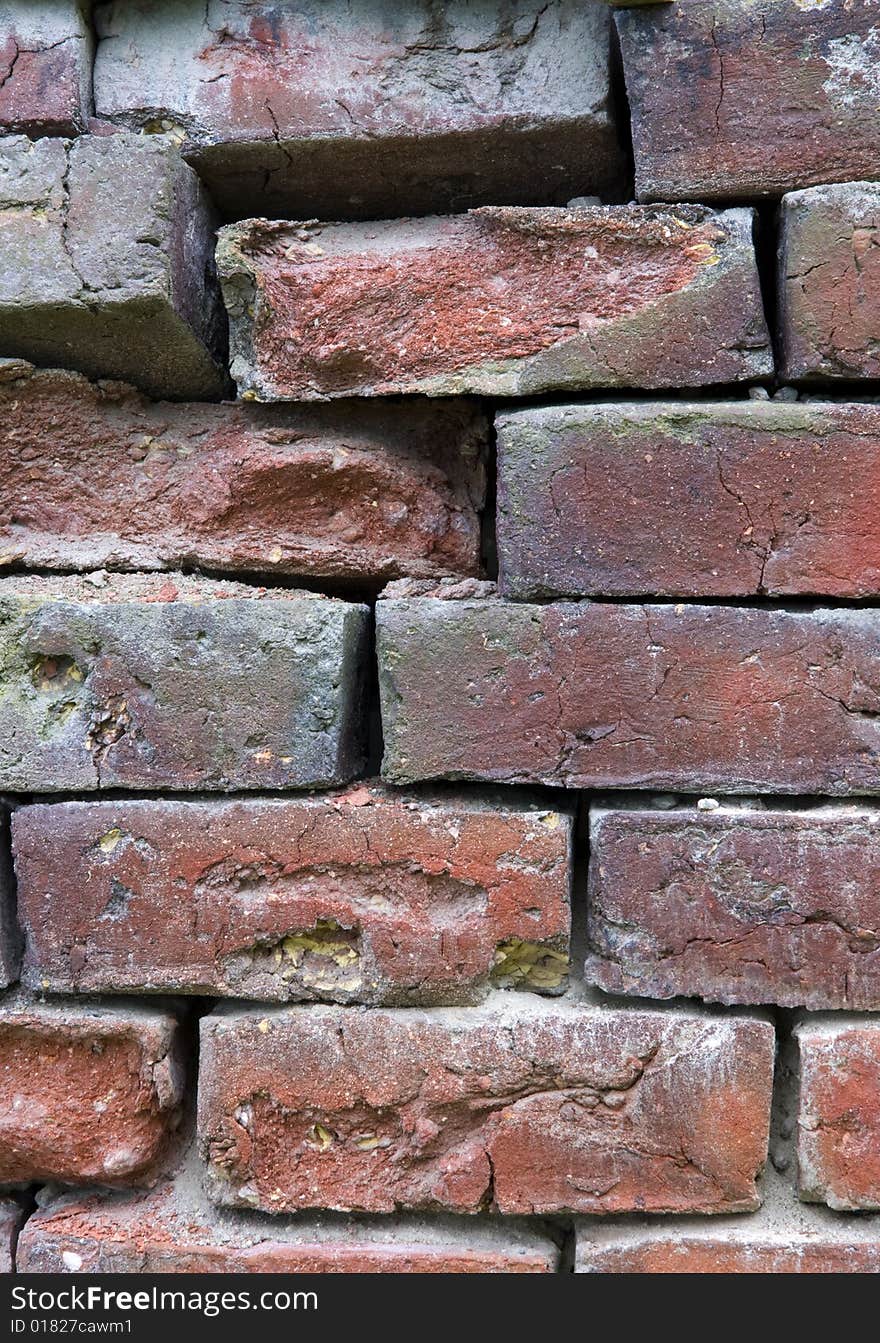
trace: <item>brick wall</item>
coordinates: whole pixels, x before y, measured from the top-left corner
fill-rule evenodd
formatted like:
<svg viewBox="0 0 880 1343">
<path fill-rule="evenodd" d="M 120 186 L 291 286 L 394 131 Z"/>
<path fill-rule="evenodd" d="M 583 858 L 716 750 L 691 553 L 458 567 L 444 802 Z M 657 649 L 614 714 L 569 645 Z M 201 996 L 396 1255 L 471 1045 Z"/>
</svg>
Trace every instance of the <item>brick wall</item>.
<svg viewBox="0 0 880 1343">
<path fill-rule="evenodd" d="M 875 0 L 709 0 L 402 3 L 7 0 L 0 16 L 0 1272 L 876 1272 L 880 1267 L 880 140 L 880 31 Z"/>
</svg>

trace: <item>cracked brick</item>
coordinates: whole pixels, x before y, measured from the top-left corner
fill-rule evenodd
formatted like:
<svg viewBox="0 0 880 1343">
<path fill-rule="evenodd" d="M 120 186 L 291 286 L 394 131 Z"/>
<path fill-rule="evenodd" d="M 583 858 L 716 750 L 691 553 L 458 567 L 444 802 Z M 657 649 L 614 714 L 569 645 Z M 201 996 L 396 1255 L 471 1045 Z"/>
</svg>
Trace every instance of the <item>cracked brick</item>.
<svg viewBox="0 0 880 1343">
<path fill-rule="evenodd" d="M 880 1026 L 872 1017 L 820 1016 L 802 1018 L 793 1029 L 799 1067 L 799 1090 L 797 1116 L 797 1154 L 800 1197 L 806 1201 L 824 1203 L 838 1211 L 880 1210 Z"/>
<path fill-rule="evenodd" d="M 22 133 L 32 136 L 77 134 L 86 128 L 92 107 L 92 40 L 86 0 L 55 0 L 49 5 L 43 0 L 9 0 L 0 5 L 0 130 L 4 134 Z"/>
</svg>

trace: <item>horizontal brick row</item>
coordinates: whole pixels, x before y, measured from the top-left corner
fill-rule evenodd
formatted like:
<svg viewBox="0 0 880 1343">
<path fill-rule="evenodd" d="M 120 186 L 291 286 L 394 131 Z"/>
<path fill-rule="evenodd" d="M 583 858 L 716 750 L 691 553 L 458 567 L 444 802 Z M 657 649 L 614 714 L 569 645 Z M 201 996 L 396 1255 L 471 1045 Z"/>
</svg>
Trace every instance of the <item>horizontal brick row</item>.
<svg viewBox="0 0 880 1343">
<path fill-rule="evenodd" d="M 0 410 L 4 426 L 4 451 L 0 467 L 0 560 L 44 568 L 159 567 L 199 564 L 217 570 L 253 570 L 362 583 L 406 575 L 479 572 L 480 510 L 484 501 L 487 418 L 470 402 L 347 405 L 308 408 L 152 403 L 120 384 L 92 383 L 70 373 L 38 372 L 10 361 L 0 372 Z"/>
<path fill-rule="evenodd" d="M 53 992 L 186 992 L 269 1000 L 461 1004 L 483 997 L 490 983 L 558 992 L 566 985 L 570 912 L 572 815 L 517 796 L 400 795 L 363 783 L 349 792 L 302 799 L 213 802 L 146 801 L 76 802 L 20 808 L 14 818 L 19 913 L 27 940 L 26 984 Z"/>
<path fill-rule="evenodd" d="M 880 614 L 872 609 L 798 612 L 775 609 L 710 606 L 567 603 L 539 606 L 501 601 L 488 584 L 404 582 L 392 584 L 376 608 L 385 749 L 383 775 L 394 784 L 437 778 L 543 783 L 576 788 L 653 787 L 705 792 L 875 793 L 879 791 Z"/>
<path fill-rule="evenodd" d="M 368 608 L 310 594 L 189 578 L 97 573 L 83 578 L 24 577 L 0 579 L 0 663 L 4 695 L 0 701 L 0 789 L 45 792 L 119 787 L 193 789 L 318 786 L 346 781 L 362 767 L 364 726 L 362 700 L 367 641 Z"/>
</svg>

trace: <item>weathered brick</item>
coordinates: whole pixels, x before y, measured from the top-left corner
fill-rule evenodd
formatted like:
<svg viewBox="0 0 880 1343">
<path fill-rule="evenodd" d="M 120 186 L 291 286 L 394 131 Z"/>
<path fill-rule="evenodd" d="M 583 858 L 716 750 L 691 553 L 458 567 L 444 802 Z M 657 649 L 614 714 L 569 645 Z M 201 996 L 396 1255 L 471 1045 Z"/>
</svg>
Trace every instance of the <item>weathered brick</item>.
<svg viewBox="0 0 880 1343">
<path fill-rule="evenodd" d="M 20 135 L 0 140 L 0 348 L 4 355 L 74 368 L 95 376 L 127 379 L 154 395 L 216 398 L 227 384 L 220 363 L 226 341 L 212 257 L 214 218 L 198 179 L 167 138 L 125 134 L 31 141 Z"/>
<path fill-rule="evenodd" d="M 780 338 L 785 375 L 793 379 L 829 379 L 880 378 L 880 184 L 851 183 L 814 188 L 789 194 L 782 202 L 779 271 Z"/>
<path fill-rule="evenodd" d="M 119 787 L 206 789 L 315 786 L 344 782 L 362 766 L 361 688 L 367 639 L 368 608 L 306 593 L 173 576 L 99 574 L 82 577 L 23 577 L 0 579 L 0 788 L 28 792 Z"/>
<path fill-rule="evenodd" d="M 682 804 L 660 811 L 635 802 L 627 808 L 611 797 L 591 810 L 587 977 L 609 991 L 663 998 L 688 995 L 729 1003 L 772 1003 L 818 1009 L 880 1010 L 880 808 L 835 804 L 795 811 L 735 804 L 709 811 Z"/>
<path fill-rule="evenodd" d="M 438 585 L 403 581 L 390 585 L 378 607 L 378 643 L 385 751 L 382 774 L 393 784 L 442 777 L 583 787 L 653 787 L 706 792 L 875 793 L 880 789 L 880 613 L 872 609 L 801 612 L 744 607 L 562 603 L 541 607 L 497 600 L 490 584 L 445 580 Z"/>
<path fill-rule="evenodd" d="M 32 135 L 74 134 L 85 129 L 91 109 L 92 96 L 91 85 L 92 44 L 85 0 L 55 0 L 49 5 L 43 0 L 7 0 L 0 7 L 0 129 L 5 134 L 20 132 Z"/>
<path fill-rule="evenodd" d="M 15 913 L 14 882 L 10 850 L 8 810 L 0 800 L 0 989 L 8 987 L 18 979 L 20 955 L 20 935 Z"/>
<path fill-rule="evenodd" d="M 515 1220 L 493 1224 L 443 1217 L 430 1220 L 413 1217 L 359 1219 L 331 1217 L 286 1219 L 227 1211 L 210 1205 L 202 1192 L 200 1170 L 190 1160 L 174 1179 L 164 1181 L 148 1193 L 107 1194 L 90 1191 L 43 1195 L 20 1240 L 16 1265 L 18 1273 L 94 1272 L 137 1273 L 399 1273 L 554 1272 L 559 1264 L 559 1250 L 548 1237 Z"/>
<path fill-rule="evenodd" d="M 843 1218 L 825 1209 L 799 1204 L 790 1186 L 782 1180 L 766 1176 L 762 1182 L 763 1207 L 753 1214 L 718 1218 L 632 1219 L 578 1222 L 575 1273 L 641 1273 L 664 1274 L 877 1273 L 880 1269 L 880 1218 Z"/>
<path fill-rule="evenodd" d="M 0 1202 L 0 1273 L 7 1274 L 13 1272 L 14 1266 L 16 1243 L 20 1227 L 24 1218 L 24 1208 L 12 1199 L 2 1198 Z"/>
<path fill-rule="evenodd" d="M 880 32 L 874 0 L 685 0 L 681 3 L 623 10 L 616 15 L 631 113 L 639 200 L 731 200 L 778 195 L 790 189 L 826 182 L 869 178 L 876 175 L 880 114 L 878 71 Z"/>
<path fill-rule="evenodd" d="M 399 576 L 479 572 L 480 530 L 478 512 L 485 499 L 484 448 L 489 426 L 472 402 L 341 405 L 308 407 L 151 403 L 123 384 L 91 383 L 75 373 L 39 372 L 10 360 L 0 384 L 0 411 L 5 429 L 0 475 L 0 562 L 23 562 L 44 568 L 157 567 L 196 563 L 218 570 L 270 571 L 361 582 Z"/>
<path fill-rule="evenodd" d="M 0 1185 L 25 1185 L 46 1179 L 66 1183 L 95 1182 L 108 1185 L 135 1183 L 149 1177 L 166 1154 L 173 1131 L 179 1123 L 184 1074 L 180 1036 L 175 1019 L 165 1010 L 91 1005 L 71 1002 L 48 1004 L 17 994 L 0 999 Z"/>
<path fill-rule="evenodd" d="M 809 1202 L 822 1202 L 837 1210 L 880 1210 L 880 1022 L 871 1018 L 828 1016 L 802 1019 L 793 1029 L 799 1056 L 798 1163 L 800 1197 Z"/>
<path fill-rule="evenodd" d="M 499 994 L 484 1007 L 432 1011 L 311 1007 L 222 1011 L 203 1019 L 198 1121 L 212 1198 L 221 1203 L 281 1212 L 310 1207 L 378 1212 L 420 1208 L 471 1213 L 490 1206 L 504 1213 L 611 1212 L 628 1210 L 717 1212 L 758 1206 L 754 1180 L 766 1154 L 774 1040 L 771 1024 L 757 1017 L 708 1015 L 695 1010 L 613 1009 L 584 1002 Z"/>
<path fill-rule="evenodd" d="M 128 0 L 95 8 L 99 41 L 95 77 L 98 114 L 137 128 L 170 126 L 185 138 L 184 150 L 228 213 L 351 219 L 465 208 L 499 200 L 559 204 L 579 191 L 621 192 L 624 170 L 612 108 L 609 71 L 610 22 L 602 6 L 562 0 L 550 7 L 535 0 L 474 5 L 457 0 L 438 9 L 424 0 L 397 6 L 305 0 L 292 7 L 261 0 L 161 0 Z"/>
<path fill-rule="evenodd" d="M 587 595 L 634 596 L 648 594 L 690 597 L 820 593 L 842 597 L 876 596 L 880 588 L 880 408 L 873 405 L 750 400 L 736 403 L 672 402 L 557 406 L 508 411 L 498 415 L 498 541 L 501 594 L 519 601 Z"/>
<path fill-rule="evenodd" d="M 710 384 L 769 374 L 772 366 L 752 241 L 752 211 L 739 209 L 718 214 L 699 208 L 585 206 L 571 209 L 487 207 L 456 216 L 359 224 L 306 224 L 250 220 L 221 229 L 217 260 L 231 322 L 232 374 L 244 396 L 274 400 L 402 393 L 520 396 L 556 389 Z"/>
<path fill-rule="evenodd" d="M 27 934 L 27 982 L 57 992 L 163 990 L 274 1000 L 461 1004 L 482 997 L 490 982 L 558 993 L 567 973 L 572 815 L 516 796 L 400 795 L 369 784 L 321 797 L 205 803 L 169 801 L 70 802 L 22 808 L 14 818 L 20 914 Z"/>
</svg>

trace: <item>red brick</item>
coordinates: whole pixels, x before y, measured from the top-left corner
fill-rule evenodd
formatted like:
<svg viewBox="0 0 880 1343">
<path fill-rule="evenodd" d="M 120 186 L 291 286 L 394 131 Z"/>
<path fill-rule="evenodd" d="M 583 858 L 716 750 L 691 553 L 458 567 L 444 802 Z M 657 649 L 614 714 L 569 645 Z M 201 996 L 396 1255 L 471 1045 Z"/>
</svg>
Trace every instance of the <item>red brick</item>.
<svg viewBox="0 0 880 1343">
<path fill-rule="evenodd" d="M 778 195 L 792 188 L 871 177 L 877 173 L 876 150 L 880 128 L 877 74 L 880 37 L 874 0 L 682 0 L 668 5 L 622 10 L 616 15 L 631 114 L 639 200 L 731 200 Z"/>
<path fill-rule="evenodd" d="M 232 374 L 244 396 L 273 400 L 392 394 L 520 396 L 556 389 L 701 385 L 766 375 L 773 370 L 752 242 L 752 212 L 740 209 L 716 215 L 697 205 L 673 212 L 664 207 L 583 207 L 562 210 L 488 206 L 459 216 L 359 224 L 307 224 L 250 220 L 221 229 L 217 260 L 231 324 Z"/>
<path fill-rule="evenodd" d="M 149 568 L 197 563 L 216 570 L 269 571 L 361 582 L 400 576 L 479 572 L 479 511 L 484 501 L 484 448 L 488 427 L 482 414 L 468 402 L 312 407 L 151 403 L 122 384 L 94 384 L 75 374 L 37 371 L 12 364 L 0 386 L 0 410 L 5 428 L 5 446 L 0 468 L 0 561 L 63 569 L 114 566 Z"/>
<path fill-rule="evenodd" d="M 415 1003 L 474 1001 L 492 982 L 558 992 L 567 973 L 572 815 L 517 796 L 403 795 L 362 783 L 350 792 L 307 798 L 213 802 L 143 801 L 71 802 L 22 808 L 14 819 L 20 915 L 27 932 L 27 982 L 54 992 L 162 990 L 274 1000 Z"/>
<path fill-rule="evenodd" d="M 16 1268 L 19 1273 L 83 1272 L 88 1273 L 545 1273 L 557 1270 L 559 1253 L 550 1238 L 508 1218 L 502 1223 L 399 1217 L 394 1219 L 276 1218 L 225 1211 L 211 1206 L 202 1194 L 200 1172 L 190 1163 L 188 1167 L 150 1192 L 111 1196 L 89 1191 L 47 1197 L 28 1222 L 19 1243 Z"/>
<path fill-rule="evenodd" d="M 779 287 L 781 341 L 785 376 L 795 379 L 880 379 L 880 184 L 852 183 L 815 188 L 786 195 L 782 205 Z"/>
<path fill-rule="evenodd" d="M 473 1213 L 491 1206 L 504 1213 L 737 1210 L 756 1207 L 755 1175 L 765 1161 L 774 1047 L 773 1028 L 764 1019 L 651 1009 L 615 1009 L 583 1002 L 498 994 L 482 1008 L 424 1011 L 312 1007 L 224 1012 L 203 1019 L 198 1123 L 211 1196 L 219 1203 L 281 1212 L 311 1207 L 379 1212 L 418 1208 Z"/>
<path fill-rule="evenodd" d="M 148 1177 L 165 1154 L 173 1130 L 179 1121 L 183 1086 L 182 1050 L 176 1020 L 165 1011 L 69 1003 L 45 1004 L 18 994 L 0 1000 L 0 1185 L 23 1185 L 48 1180 L 68 1183 L 133 1184 Z"/>
<path fill-rule="evenodd" d="M 29 793 L 119 787 L 228 790 L 233 788 L 302 787 L 343 782 L 359 770 L 363 761 L 361 708 L 368 609 L 308 593 L 175 576 L 99 574 L 80 578 L 25 576 L 0 580 L 0 787 Z"/>
<path fill-rule="evenodd" d="M 22 1206 L 11 1199 L 0 1199 L 0 1274 L 8 1274 L 13 1272 L 16 1242 L 19 1230 L 24 1217 L 24 1210 Z"/>
<path fill-rule="evenodd" d="M 489 583 L 392 583 L 378 607 L 378 640 L 385 749 L 383 776 L 396 784 L 441 777 L 588 787 L 661 787 L 686 791 L 878 792 L 880 740 L 880 615 L 874 610 L 789 611 L 739 607 L 562 603 L 540 607 L 497 600 Z"/>
<path fill-rule="evenodd" d="M 439 10 L 422 0 L 401 6 L 302 0 L 293 7 L 264 0 L 225 0 L 204 5 L 128 0 L 97 6 L 96 104 L 100 115 L 137 128 L 167 126 L 185 137 L 185 153 L 208 183 L 215 198 L 234 218 L 266 212 L 275 217 L 371 218 L 380 215 L 455 210 L 498 200 L 561 204 L 577 192 L 621 192 L 625 178 L 610 90 L 610 20 L 602 6 L 566 0 L 445 5 Z"/>
<path fill-rule="evenodd" d="M 664 811 L 637 805 L 619 810 L 611 798 L 591 810 L 590 845 L 588 978 L 609 991 L 656 997 L 694 996 L 727 1003 L 771 1003 L 820 1009 L 880 1010 L 880 809 L 837 804 L 800 810 L 760 809 L 734 804 L 711 812 L 680 805 Z"/>
<path fill-rule="evenodd" d="M 8 811 L 0 802 L 0 989 L 8 987 L 18 979 L 20 952 L 20 936 L 15 911 L 15 887 L 9 848 Z"/>
<path fill-rule="evenodd" d="M 0 129 L 5 134 L 20 132 L 30 135 L 56 135 L 75 134 L 85 129 L 91 108 L 92 43 L 86 3 L 75 0 L 53 0 L 50 5 L 37 0 L 7 0 L 0 7 Z"/>
<path fill-rule="evenodd" d="M 823 1202 L 838 1210 L 880 1210 L 880 1024 L 873 1018 L 829 1017 L 804 1018 L 794 1029 L 799 1054 L 800 1082 L 798 1121 L 798 1160 L 800 1197 L 806 1201 Z"/>
<path fill-rule="evenodd" d="M 504 412 L 497 417 L 499 490 L 498 533 L 501 593 L 520 600 L 589 595 L 636 596 L 647 594 L 691 597 L 818 593 L 847 598 L 878 595 L 880 580 L 880 407 L 753 400 L 727 403 L 645 403 L 556 406 Z"/>
</svg>

